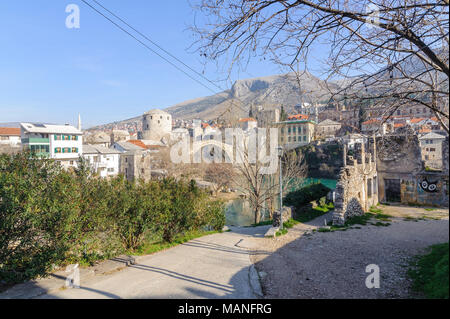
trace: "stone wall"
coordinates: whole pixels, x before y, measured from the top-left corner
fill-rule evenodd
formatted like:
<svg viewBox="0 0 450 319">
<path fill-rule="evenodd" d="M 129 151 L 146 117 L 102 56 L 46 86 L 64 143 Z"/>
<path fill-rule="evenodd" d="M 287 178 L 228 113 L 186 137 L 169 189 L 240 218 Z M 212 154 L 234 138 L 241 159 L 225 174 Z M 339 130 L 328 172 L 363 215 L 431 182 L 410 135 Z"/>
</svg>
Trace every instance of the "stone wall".
<svg viewBox="0 0 450 319">
<path fill-rule="evenodd" d="M 344 224 L 347 218 L 354 216 L 358 216 L 362 215 L 370 209 L 370 207 L 378 203 L 378 182 L 375 157 L 376 151 L 375 142 L 368 143 L 369 151 L 365 152 L 365 144 L 356 142 L 353 157 L 344 155 L 346 164 L 341 170 L 335 192 L 335 210 L 333 214 L 333 224 L 338 225 Z"/>
<path fill-rule="evenodd" d="M 290 207 L 283 206 L 281 216 L 283 223 L 287 222 L 289 219 L 294 218 L 294 207 Z M 279 227 L 280 225 L 280 211 L 278 210 L 273 213 L 273 227 Z"/>
<path fill-rule="evenodd" d="M 410 205 L 435 206 L 448 206 L 448 137 L 443 143 L 443 172 L 427 172 L 422 161 L 420 145 L 417 136 L 413 134 L 405 134 L 403 135 L 390 135 L 377 138 L 377 166 L 379 181 L 379 196 L 380 202 L 398 202 L 399 204 Z M 393 191 L 388 186 L 388 181 L 394 181 L 399 187 L 399 196 L 397 200 L 393 201 L 391 195 Z"/>
</svg>

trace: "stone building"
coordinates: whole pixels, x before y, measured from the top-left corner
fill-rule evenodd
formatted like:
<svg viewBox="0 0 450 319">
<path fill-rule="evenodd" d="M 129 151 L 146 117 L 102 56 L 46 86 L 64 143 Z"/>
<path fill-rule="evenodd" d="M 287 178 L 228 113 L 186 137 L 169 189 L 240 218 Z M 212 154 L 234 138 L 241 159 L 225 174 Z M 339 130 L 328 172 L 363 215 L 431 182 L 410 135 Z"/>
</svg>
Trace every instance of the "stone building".
<svg viewBox="0 0 450 319">
<path fill-rule="evenodd" d="M 142 140 L 150 140 L 159 141 L 164 138 L 169 139 L 172 131 L 172 116 L 168 113 L 161 110 L 155 109 L 144 113 L 142 121 Z"/>
<path fill-rule="evenodd" d="M 151 158 L 149 150 L 135 150 L 131 151 L 128 151 L 124 153 L 120 154 L 119 168 L 119 172 L 124 175 L 127 180 L 131 181 L 141 179 L 147 181 L 151 179 Z"/>
<path fill-rule="evenodd" d="M 303 146 L 308 144 L 314 140 L 315 130 L 315 122 L 310 120 L 289 120 L 281 122 L 276 123 L 274 124 L 279 128 L 278 137 L 279 141 L 279 145 L 289 148 L 293 148 Z"/>
<path fill-rule="evenodd" d="M 341 128 L 341 124 L 338 122 L 328 119 L 317 124 L 316 129 L 316 137 L 321 137 L 336 136 L 336 134 Z"/>
<path fill-rule="evenodd" d="M 445 141 L 445 136 L 431 132 L 420 137 L 419 136 L 420 145 L 422 153 L 422 159 L 425 163 L 425 166 L 434 169 L 442 169 L 442 146 L 444 139 Z"/>
<path fill-rule="evenodd" d="M 376 153 L 376 146 L 373 140 L 368 141 L 369 152 L 365 152 L 365 143 L 355 143 L 353 156 L 347 156 L 346 147 L 344 147 L 344 165 L 341 170 L 335 192 L 335 210 L 333 214 L 333 224 L 338 225 L 344 224 L 347 218 L 362 215 L 369 210 L 371 206 L 378 204 L 378 183 Z"/>
<path fill-rule="evenodd" d="M 420 143 L 418 137 L 413 134 L 406 134 L 404 135 L 390 135 L 377 137 L 377 167 L 379 179 L 379 192 L 380 202 L 385 203 L 399 203 L 407 205 L 448 206 L 448 172 L 445 171 L 448 166 L 448 148 L 444 141 L 442 150 L 444 164 L 442 172 L 429 172 L 425 170 L 424 162 L 422 160 Z"/>
<path fill-rule="evenodd" d="M 110 139 L 110 143 L 113 144 L 118 143 L 116 142 L 126 141 L 130 139 L 130 133 L 126 130 L 117 130 L 115 129 L 111 131 Z"/>
<path fill-rule="evenodd" d="M 257 107 L 252 107 L 252 114 L 254 118 L 255 118 L 257 122 L 259 127 L 264 128 L 274 127 L 274 123 L 281 121 L 280 120 L 280 112 L 279 108 L 265 109 L 261 106 L 255 106 Z"/>
</svg>

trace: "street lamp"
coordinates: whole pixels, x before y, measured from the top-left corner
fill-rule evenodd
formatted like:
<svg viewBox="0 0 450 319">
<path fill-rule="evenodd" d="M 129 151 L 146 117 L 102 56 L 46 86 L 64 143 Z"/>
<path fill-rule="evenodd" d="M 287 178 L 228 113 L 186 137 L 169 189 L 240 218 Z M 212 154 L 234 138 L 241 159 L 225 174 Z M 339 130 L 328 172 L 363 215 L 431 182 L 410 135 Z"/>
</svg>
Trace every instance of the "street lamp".
<svg viewBox="0 0 450 319">
<path fill-rule="evenodd" d="M 279 160 L 279 182 L 280 190 L 279 194 L 280 210 L 280 229 L 283 229 L 282 213 L 283 203 L 282 198 L 283 194 L 282 187 L 282 162 L 283 148 L 282 146 L 278 146 L 277 149 Z"/>
</svg>

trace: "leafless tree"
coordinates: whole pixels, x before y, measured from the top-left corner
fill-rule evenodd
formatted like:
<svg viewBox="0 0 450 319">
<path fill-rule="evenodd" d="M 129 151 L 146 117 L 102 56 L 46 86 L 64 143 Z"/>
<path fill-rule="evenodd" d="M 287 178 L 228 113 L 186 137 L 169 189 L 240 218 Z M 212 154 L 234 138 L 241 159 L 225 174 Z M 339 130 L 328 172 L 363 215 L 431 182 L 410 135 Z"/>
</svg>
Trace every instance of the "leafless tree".
<svg viewBox="0 0 450 319">
<path fill-rule="evenodd" d="M 263 164 L 258 158 L 255 162 L 249 152 L 248 139 L 243 142 L 243 148 L 238 150 L 241 162 L 235 165 L 236 169 L 239 173 L 235 177 L 234 181 L 247 197 L 254 212 L 254 220 L 255 224 L 259 222 L 261 217 L 261 212 L 267 202 L 269 205 L 270 213 L 273 213 L 274 204 L 278 199 L 280 193 L 279 174 L 278 165 L 276 165 L 276 170 L 268 174 L 266 170 L 268 164 Z M 289 189 L 296 188 L 303 183 L 303 180 L 306 175 L 306 165 L 302 154 L 299 155 L 294 151 L 284 153 L 281 159 L 283 168 L 282 173 L 283 194 L 286 194 Z M 268 139 L 260 141 L 268 146 Z"/>
<path fill-rule="evenodd" d="M 291 66 L 302 63 L 307 70 L 309 64 L 308 59 L 319 50 L 328 49 L 328 56 L 323 62 L 323 76 L 331 83 L 339 83 L 338 88 L 328 86 L 336 101 L 343 97 L 371 107 L 383 106 L 385 119 L 391 116 L 400 108 L 420 106 L 430 108 L 448 133 L 449 67 L 449 0 L 199 0 L 192 6 L 203 15 L 202 23 L 197 22 L 193 29 L 198 36 L 198 48 L 203 56 L 216 61 L 224 57 L 230 59 L 230 67 L 245 64 L 250 58 L 258 56 L 269 57 L 276 63 Z"/>
<path fill-rule="evenodd" d="M 229 186 L 233 180 L 235 172 L 231 164 L 227 163 L 211 163 L 206 167 L 204 179 L 209 182 L 214 183 L 214 190 L 215 194 L 223 188 Z"/>
</svg>

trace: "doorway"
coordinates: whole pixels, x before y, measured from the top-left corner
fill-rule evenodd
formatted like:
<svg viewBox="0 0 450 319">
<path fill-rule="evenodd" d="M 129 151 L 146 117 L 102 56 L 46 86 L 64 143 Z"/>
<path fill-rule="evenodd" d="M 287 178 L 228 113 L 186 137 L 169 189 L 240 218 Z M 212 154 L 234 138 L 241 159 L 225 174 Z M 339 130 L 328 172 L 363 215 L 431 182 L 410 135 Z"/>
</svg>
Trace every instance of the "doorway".
<svg viewBox="0 0 450 319">
<path fill-rule="evenodd" d="M 385 200 L 388 202 L 401 202 L 400 180 L 401 179 L 384 179 L 385 189 Z"/>
</svg>

